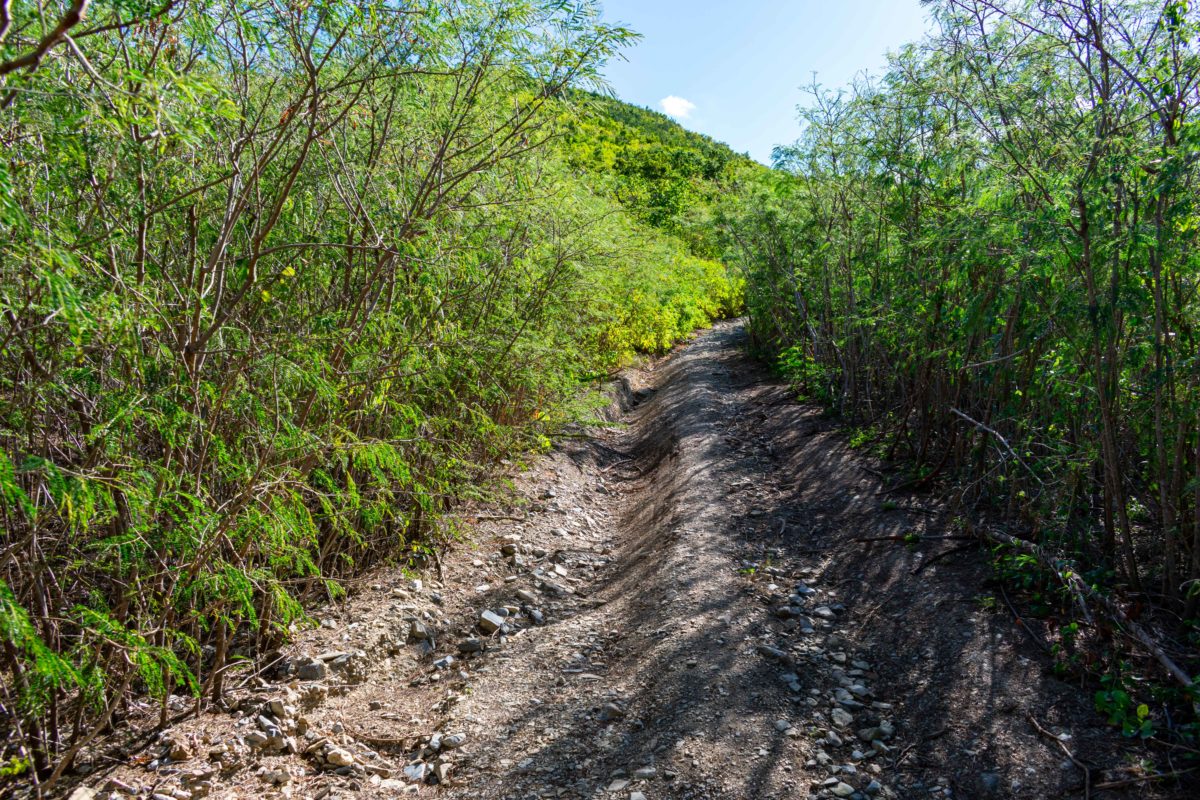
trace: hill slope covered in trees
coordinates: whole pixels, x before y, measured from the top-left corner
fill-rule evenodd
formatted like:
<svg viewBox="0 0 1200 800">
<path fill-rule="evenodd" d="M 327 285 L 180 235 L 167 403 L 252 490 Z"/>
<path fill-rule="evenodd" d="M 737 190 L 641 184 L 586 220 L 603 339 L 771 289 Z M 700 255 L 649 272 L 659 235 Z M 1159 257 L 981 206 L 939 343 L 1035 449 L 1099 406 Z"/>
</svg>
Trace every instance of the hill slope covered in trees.
<svg viewBox="0 0 1200 800">
<path fill-rule="evenodd" d="M 81 746 L 122 717 L 132 695 L 151 694 L 164 704 L 172 692 L 219 698 L 233 662 L 275 644 L 303 619 L 306 602 L 342 593 L 341 582 L 383 559 L 427 554 L 448 531 L 441 514 L 457 500 L 477 493 L 491 463 L 538 444 L 566 419 L 585 377 L 605 374 L 637 352 L 658 353 L 712 320 L 740 310 L 740 289 L 691 215 L 697 198 L 715 198 L 736 155 L 661 120 L 571 87 L 594 85 L 599 68 L 633 34 L 601 23 L 587 4 L 445 0 L 415 3 L 238 3 L 170 2 L 12 4 L 0 43 L 0 327 L 0 511 L 4 519 L 0 591 L 0 717 L 9 731 L 1 755 L 14 779 L 53 784 Z"/>
</svg>

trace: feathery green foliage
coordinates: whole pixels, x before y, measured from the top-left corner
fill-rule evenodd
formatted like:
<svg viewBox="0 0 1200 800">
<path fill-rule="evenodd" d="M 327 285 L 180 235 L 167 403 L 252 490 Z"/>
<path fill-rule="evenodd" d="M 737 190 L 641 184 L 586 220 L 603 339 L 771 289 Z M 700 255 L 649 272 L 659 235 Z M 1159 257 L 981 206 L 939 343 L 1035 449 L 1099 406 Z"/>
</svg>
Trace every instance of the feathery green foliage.
<svg viewBox="0 0 1200 800">
<path fill-rule="evenodd" d="M 593 95 L 602 63 L 635 35 L 600 22 L 595 4 L 537 0 L 422 0 L 413 3 L 190 0 L 91 2 L 17 0 L 0 39 L 0 508 L 4 523 L 0 567 L 0 720 L 14 730 L 0 755 L 45 792 L 131 693 L 179 693 L 219 699 L 229 663 L 273 645 L 305 617 L 305 602 L 341 593 L 339 581 L 381 561 L 428 553 L 439 516 L 457 499 L 474 494 L 496 460 L 544 441 L 586 379 L 621 365 L 635 352 L 661 352 L 696 328 L 740 308 L 739 287 L 710 251 L 697 247 L 677 206 L 659 207 L 602 170 L 576 162 L 580 120 L 612 119 L 623 107 Z M 733 154 L 662 125 L 637 133 L 650 158 L 730 160 Z M 719 170 L 689 175 L 689 191 L 716 196 Z"/>
<path fill-rule="evenodd" d="M 1088 584 L 1163 610 L 1150 623 L 1170 630 L 1180 645 L 1169 652 L 1195 674 L 1200 633 L 1200 323 L 1197 182 L 1200 177 L 1200 51 L 1200 10 L 1189 2 L 1033 3 L 1016 0 L 939 0 L 930 4 L 941 29 L 935 37 L 894 54 L 884 75 L 842 95 L 815 89 L 801 141 L 776 153 L 780 174 L 749 183 L 753 199 L 732 201 L 724 223 L 747 278 L 747 302 L 757 343 L 774 354 L 801 391 L 882 434 L 882 454 L 906 465 L 909 489 L 944 481 L 960 487 L 964 512 L 1008 521 L 1021 535 L 1077 563 Z M 1125 641 L 1091 630 L 1090 657 L 1102 669 L 1119 670 Z M 1067 659 L 1078 645 L 1067 601 L 1059 652 Z M 1197 698 L 1193 684 L 1159 698 L 1190 709 Z M 1052 577 L 1039 574 L 1038 596 L 1063 597 Z M 1143 676 L 1159 667 L 1147 659 L 1136 661 L 1134 676 Z"/>
</svg>

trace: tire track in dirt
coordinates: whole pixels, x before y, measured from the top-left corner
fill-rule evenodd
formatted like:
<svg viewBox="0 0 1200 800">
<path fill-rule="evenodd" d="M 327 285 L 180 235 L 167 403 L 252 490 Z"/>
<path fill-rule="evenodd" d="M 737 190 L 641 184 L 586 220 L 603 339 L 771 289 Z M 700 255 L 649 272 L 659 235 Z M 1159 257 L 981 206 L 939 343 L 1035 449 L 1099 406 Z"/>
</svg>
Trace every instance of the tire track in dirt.
<svg viewBox="0 0 1200 800">
<path fill-rule="evenodd" d="M 743 361 L 740 327 L 725 325 L 705 334 L 653 370 L 653 395 L 632 412 L 629 430 L 611 440 L 612 449 L 630 453 L 642 476 L 632 479 L 617 513 L 621 533 L 617 564 L 595 588 L 595 607 L 573 618 L 573 624 L 604 639 L 605 671 L 565 672 L 571 662 L 543 661 L 526 670 L 483 678 L 461 710 L 481 720 L 484 728 L 503 732 L 503 741 L 477 740 L 469 754 L 507 754 L 508 767 L 483 770 L 449 794 L 456 797 L 595 796 L 609 789 L 676 797 L 790 797 L 799 783 L 794 764 L 805 755 L 802 741 L 776 731 L 775 722 L 793 715 L 792 693 L 754 647 L 764 610 L 751 582 L 738 572 L 741 543 L 730 533 L 752 509 L 740 487 L 769 480 L 763 464 L 739 455 L 728 438 L 740 397 L 731 390 Z M 494 701 L 514 697 L 537 698 L 513 715 Z"/>
<path fill-rule="evenodd" d="M 452 797 L 708 798 L 879 797 L 1084 797 L 1083 774 L 1027 722 L 1038 716 L 1088 763 L 1113 767 L 1107 777 L 1116 783 L 1134 774 L 1123 769 L 1137 752 L 1098 720 L 1086 691 L 1058 681 L 1005 615 L 981 610 L 979 599 L 989 575 L 981 550 L 925 564 L 956 543 L 936 544 L 954 522 L 934 497 L 893 497 L 845 440 L 836 423 L 801 403 L 748 356 L 742 325 L 728 322 L 710 330 L 642 376 L 653 394 L 628 416 L 629 430 L 605 440 L 610 448 L 628 453 L 640 470 L 612 514 L 618 521 L 616 560 L 592 588 L 595 605 L 572 621 L 602 642 L 605 670 L 570 673 L 570 660 L 550 660 L 480 684 L 469 712 L 503 739 L 480 739 L 475 775 L 449 791 Z M 1106 792 L 1109 797 L 1191 796 L 1185 787 L 1134 784 Z M 496 698 L 537 697 L 518 714 L 497 713 Z M 886 539 L 912 533 L 929 537 L 913 548 Z"/>
</svg>

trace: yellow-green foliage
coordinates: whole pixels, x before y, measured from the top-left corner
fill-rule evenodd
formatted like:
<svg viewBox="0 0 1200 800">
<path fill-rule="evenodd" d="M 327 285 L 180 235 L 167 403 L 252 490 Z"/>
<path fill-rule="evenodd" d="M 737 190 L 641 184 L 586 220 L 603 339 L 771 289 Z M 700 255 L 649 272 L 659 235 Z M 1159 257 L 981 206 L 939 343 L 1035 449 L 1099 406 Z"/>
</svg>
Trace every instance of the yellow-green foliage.
<svg viewBox="0 0 1200 800">
<path fill-rule="evenodd" d="M 630 32 L 600 23 L 594 5 L 505 0 L 267 4 L 196 0 L 170 4 L 133 1 L 90 5 L 88 36 L 55 50 L 34 68 L 0 72 L 0 139 L 0 495 L 5 570 L 0 587 L 0 725 L 25 732 L 0 744 L 0 774 L 31 768 L 45 778 L 77 737 L 101 726 L 127 692 L 221 694 L 232 656 L 275 645 L 303 617 L 306 602 L 340 595 L 339 582 L 382 560 L 424 557 L 448 505 L 480 493 L 495 460 L 544 444 L 587 379 L 619 366 L 635 351 L 658 352 L 740 305 L 740 295 L 687 209 L 662 201 L 715 196 L 717 175 L 684 174 L 692 156 L 677 129 L 640 130 L 638 148 L 584 165 L 570 154 L 580 140 L 563 130 L 588 106 L 573 85 L 594 85 L 602 61 L 631 39 Z M 21 57 L 69 3 L 13 3 L 14 25 L 0 44 L 0 66 Z M 613 177 L 636 161 L 640 184 Z"/>
</svg>

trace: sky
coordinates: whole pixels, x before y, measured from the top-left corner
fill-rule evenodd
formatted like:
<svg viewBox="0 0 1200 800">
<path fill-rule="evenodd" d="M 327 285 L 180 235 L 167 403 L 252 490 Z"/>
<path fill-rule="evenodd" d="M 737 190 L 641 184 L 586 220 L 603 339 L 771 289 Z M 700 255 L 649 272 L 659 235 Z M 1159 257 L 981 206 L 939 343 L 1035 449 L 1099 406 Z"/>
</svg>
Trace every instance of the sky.
<svg viewBox="0 0 1200 800">
<path fill-rule="evenodd" d="M 812 83 L 814 71 L 819 84 L 832 89 L 846 86 L 865 70 L 877 74 L 885 64 L 885 53 L 922 37 L 929 24 L 918 0 L 611 0 L 602 0 L 606 22 L 626 24 L 644 37 L 606 68 L 606 80 L 621 100 L 667 113 L 688 128 L 711 136 L 767 164 L 774 145 L 792 143 L 799 134 L 796 107 L 807 103 L 804 88 Z"/>
</svg>

